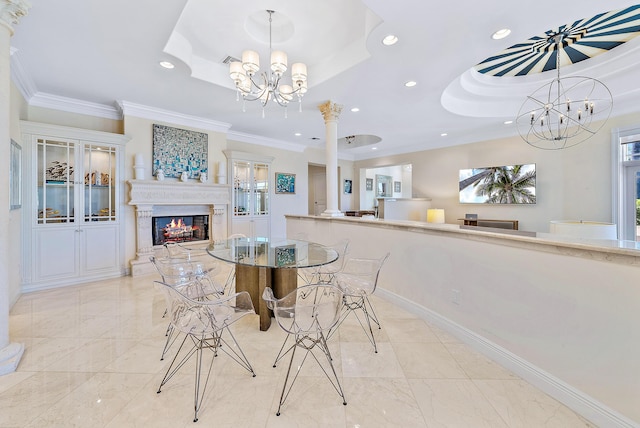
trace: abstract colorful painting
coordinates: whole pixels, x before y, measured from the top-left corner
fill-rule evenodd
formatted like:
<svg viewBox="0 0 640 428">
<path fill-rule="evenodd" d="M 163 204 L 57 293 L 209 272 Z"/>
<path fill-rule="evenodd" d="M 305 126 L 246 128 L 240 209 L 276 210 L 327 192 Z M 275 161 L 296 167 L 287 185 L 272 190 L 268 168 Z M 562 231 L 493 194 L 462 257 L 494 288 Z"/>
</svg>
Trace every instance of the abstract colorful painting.
<svg viewBox="0 0 640 428">
<path fill-rule="evenodd" d="M 153 175 L 155 176 L 160 168 L 163 172 L 165 177 L 180 177 L 182 172 L 187 172 L 188 178 L 199 178 L 202 173 L 207 173 L 208 167 L 208 134 L 175 128 L 162 125 L 153 124 Z"/>
<path fill-rule="evenodd" d="M 275 193 L 280 194 L 295 194 L 295 174 L 281 173 L 275 173 Z"/>
</svg>

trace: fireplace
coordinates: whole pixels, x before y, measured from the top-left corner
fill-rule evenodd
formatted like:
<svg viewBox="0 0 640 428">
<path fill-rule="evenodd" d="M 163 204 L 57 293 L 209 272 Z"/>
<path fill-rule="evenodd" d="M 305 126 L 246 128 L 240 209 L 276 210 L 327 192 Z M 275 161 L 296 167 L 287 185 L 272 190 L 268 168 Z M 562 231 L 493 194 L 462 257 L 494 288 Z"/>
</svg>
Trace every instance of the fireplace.
<svg viewBox="0 0 640 428">
<path fill-rule="evenodd" d="M 156 271 L 149 259 L 167 239 L 188 243 L 192 242 L 198 246 L 206 246 L 208 242 L 227 236 L 228 214 L 228 207 L 230 200 L 230 186 L 226 185 L 196 182 L 192 180 L 188 182 L 145 180 L 131 180 L 127 182 L 131 185 L 129 205 L 135 206 L 136 255 L 130 262 L 132 276 L 146 275 Z"/>
<path fill-rule="evenodd" d="M 177 216 L 170 216 L 152 217 L 152 235 L 153 245 L 163 245 L 166 243 L 178 243 L 200 241 L 205 241 L 209 240 L 209 215 L 179 215 Z"/>
</svg>

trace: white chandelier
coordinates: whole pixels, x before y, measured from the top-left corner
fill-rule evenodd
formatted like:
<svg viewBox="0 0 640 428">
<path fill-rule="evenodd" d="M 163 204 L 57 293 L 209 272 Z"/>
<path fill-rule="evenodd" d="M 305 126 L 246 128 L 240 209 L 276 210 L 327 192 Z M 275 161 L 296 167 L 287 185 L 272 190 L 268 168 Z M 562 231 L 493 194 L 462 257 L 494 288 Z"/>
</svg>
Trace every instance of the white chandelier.
<svg viewBox="0 0 640 428">
<path fill-rule="evenodd" d="M 282 78 L 287 69 L 287 56 L 284 51 L 272 51 L 272 15 L 276 12 L 267 9 L 269 16 L 269 49 L 271 62 L 270 69 L 257 75 L 260 69 L 259 60 L 259 54 L 254 50 L 243 50 L 241 62 L 235 61 L 230 63 L 230 77 L 234 82 L 237 89 L 237 101 L 242 95 L 243 101 L 243 113 L 245 109 L 244 101 L 260 101 L 263 107 L 262 118 L 265 114 L 264 108 L 270 100 L 285 108 L 285 118 L 287 114 L 286 106 L 297 96 L 300 112 L 302 98 L 307 91 L 307 69 L 305 63 L 293 63 L 291 69 L 291 77 L 292 85 L 282 83 Z"/>
<path fill-rule="evenodd" d="M 528 144 L 541 149 L 554 150 L 567 148 L 579 144 L 592 136 L 599 131 L 607 120 L 611 112 L 613 102 L 611 92 L 603 83 L 596 79 L 580 76 L 560 77 L 560 55 L 567 36 L 566 32 L 559 32 L 540 42 L 541 45 L 556 44 L 556 63 L 557 77 L 527 97 L 520 110 L 517 117 L 517 125 L 520 135 Z"/>
</svg>

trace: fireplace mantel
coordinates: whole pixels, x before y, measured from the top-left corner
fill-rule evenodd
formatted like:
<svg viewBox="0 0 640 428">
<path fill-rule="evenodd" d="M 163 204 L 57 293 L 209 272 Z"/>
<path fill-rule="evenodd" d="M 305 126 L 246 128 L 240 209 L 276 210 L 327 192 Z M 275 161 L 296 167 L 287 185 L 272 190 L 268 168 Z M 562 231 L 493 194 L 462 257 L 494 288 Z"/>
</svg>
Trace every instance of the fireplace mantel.
<svg viewBox="0 0 640 428">
<path fill-rule="evenodd" d="M 136 259 L 131 261 L 131 276 L 137 276 L 151 273 L 155 270 L 148 259 L 155 254 L 152 239 L 152 218 L 154 214 L 154 208 L 170 206 L 181 207 L 207 207 L 211 217 L 211 230 L 209 235 L 211 240 L 223 238 L 227 235 L 228 214 L 231 192 L 230 185 L 202 183 L 195 181 L 182 182 L 165 180 L 161 181 L 151 180 L 129 180 L 130 190 L 128 204 L 136 207 L 136 230 L 137 244 Z"/>
<path fill-rule="evenodd" d="M 128 182 L 131 188 L 129 205 L 229 205 L 230 201 L 230 185 L 202 183 L 198 182 L 159 181 L 149 180 L 130 180 Z"/>
</svg>

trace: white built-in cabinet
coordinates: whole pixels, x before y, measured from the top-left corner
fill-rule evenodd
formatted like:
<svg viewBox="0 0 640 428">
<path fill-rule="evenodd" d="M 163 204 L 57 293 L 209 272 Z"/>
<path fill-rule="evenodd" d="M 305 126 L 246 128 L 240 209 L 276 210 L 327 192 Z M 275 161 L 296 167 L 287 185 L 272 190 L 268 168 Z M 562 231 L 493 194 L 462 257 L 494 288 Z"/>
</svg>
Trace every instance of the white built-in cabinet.
<svg viewBox="0 0 640 428">
<path fill-rule="evenodd" d="M 227 159 L 229 183 L 232 190 L 232 201 L 229 230 L 231 234 L 243 234 L 250 237 L 270 237 L 270 187 L 269 183 L 271 164 L 274 158 L 269 156 L 264 156 L 235 151 L 224 151 Z"/>
<path fill-rule="evenodd" d="M 23 291 L 73 284 L 123 275 L 125 271 L 123 240 L 123 220 L 122 169 L 125 144 L 129 139 L 122 135 L 25 121 L 21 121 L 21 126 L 25 168 L 23 183 L 24 200 L 22 226 L 23 230 L 22 257 Z"/>
</svg>

